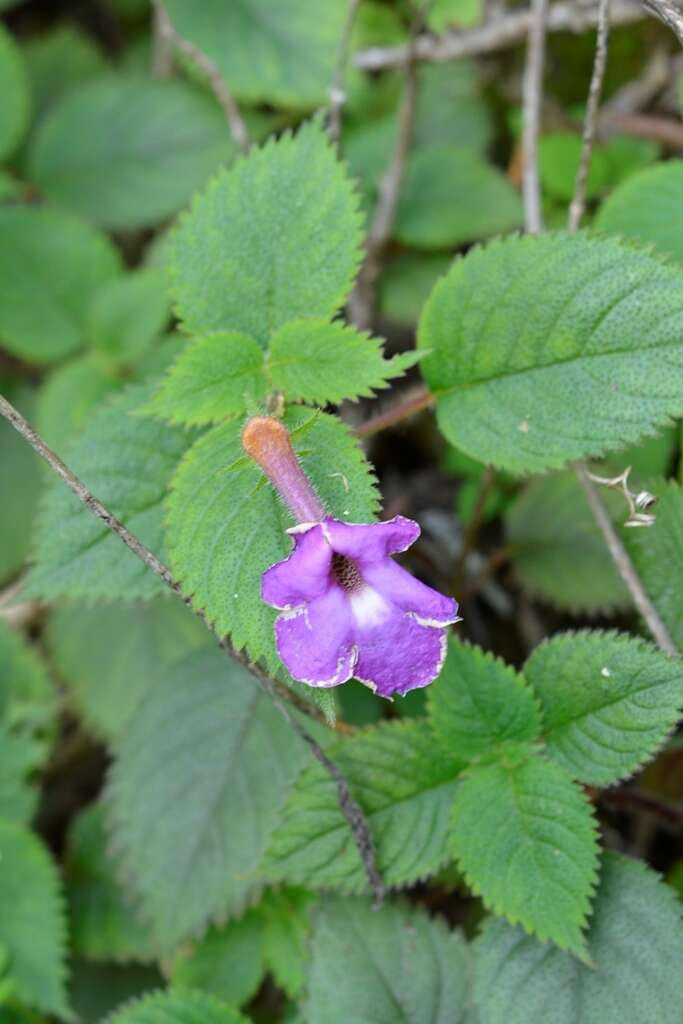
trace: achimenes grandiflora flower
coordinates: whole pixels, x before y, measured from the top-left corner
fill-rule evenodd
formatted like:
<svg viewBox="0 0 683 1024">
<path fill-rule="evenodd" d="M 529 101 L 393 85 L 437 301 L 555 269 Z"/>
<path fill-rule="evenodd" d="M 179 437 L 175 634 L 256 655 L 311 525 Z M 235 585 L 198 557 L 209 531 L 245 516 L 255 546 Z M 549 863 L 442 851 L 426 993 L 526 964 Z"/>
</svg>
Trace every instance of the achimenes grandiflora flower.
<svg viewBox="0 0 683 1024">
<path fill-rule="evenodd" d="M 287 430 L 280 421 L 269 417 L 252 417 L 243 430 L 243 446 L 248 455 L 260 465 L 299 523 L 287 532 L 293 537 L 294 549 L 288 558 L 268 568 L 262 575 L 261 595 L 265 602 L 281 611 L 275 623 L 277 652 L 294 679 L 316 687 L 334 687 L 354 677 L 372 688 L 378 695 L 389 698 L 429 684 L 438 676 L 445 656 L 448 626 L 457 621 L 458 602 L 424 585 L 394 561 L 391 555 L 407 550 L 421 534 L 418 524 L 401 516 L 376 524 L 344 523 L 328 516 L 295 456 Z"/>
</svg>

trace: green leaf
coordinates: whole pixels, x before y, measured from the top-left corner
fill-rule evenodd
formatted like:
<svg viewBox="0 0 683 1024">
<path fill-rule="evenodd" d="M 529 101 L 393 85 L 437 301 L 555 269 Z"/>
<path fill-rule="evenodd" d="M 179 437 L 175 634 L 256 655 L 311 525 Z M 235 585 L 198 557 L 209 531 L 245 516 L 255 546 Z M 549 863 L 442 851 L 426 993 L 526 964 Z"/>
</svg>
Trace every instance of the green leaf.
<svg viewBox="0 0 683 1024">
<path fill-rule="evenodd" d="M 240 919 L 229 921 L 219 927 L 211 929 L 196 946 L 181 954 L 171 968 L 171 982 L 175 987 L 200 989 L 219 997 L 227 1003 L 238 1007 L 247 1002 L 259 988 L 265 972 L 263 957 L 264 933 L 263 921 L 256 910 L 248 910 Z"/>
<path fill-rule="evenodd" d="M 247 1018 L 214 997 L 203 992 L 186 989 L 179 991 L 157 992 L 128 1003 L 119 1011 L 107 1019 L 107 1024 L 248 1024 Z"/>
<path fill-rule="evenodd" d="M 96 224 L 121 229 L 151 225 L 176 212 L 219 166 L 236 153 L 221 111 L 210 98 L 182 81 L 164 81 L 109 74 L 85 83 L 65 95 L 41 123 L 31 145 L 28 162 L 31 178 L 49 200 L 78 212 Z"/>
<path fill-rule="evenodd" d="M 264 950 L 265 961 L 277 984 L 292 998 L 296 998 L 304 987 L 310 955 L 309 944 L 311 929 L 311 911 L 314 897 L 304 890 L 287 887 L 268 891 L 259 905 L 259 911 L 265 923 Z"/>
<path fill-rule="evenodd" d="M 541 184 L 545 192 L 554 199 L 563 202 L 569 202 L 573 198 L 582 148 L 582 136 L 571 132 L 555 132 L 543 136 L 539 141 L 539 172 Z M 586 185 L 586 197 L 592 199 L 599 195 L 608 184 L 610 175 L 609 162 L 602 147 L 596 146 L 592 151 Z"/>
<path fill-rule="evenodd" d="M 128 367 L 135 364 L 165 327 L 169 317 L 169 300 L 163 275 L 160 270 L 150 268 L 136 271 L 118 279 L 105 283 L 94 295 L 88 311 L 87 326 L 89 339 L 108 364 L 114 367 Z"/>
<path fill-rule="evenodd" d="M 238 332 L 222 331 L 188 342 L 144 410 L 176 424 L 202 425 L 240 414 L 265 396 L 266 382 L 263 373 L 263 352 L 258 343 L 248 336 Z"/>
<path fill-rule="evenodd" d="M 56 695 L 44 665 L 35 652 L 20 635 L 12 631 L 4 622 L 0 621 L 0 718 L 14 733 L 24 735 L 41 742 L 45 758 L 49 750 L 55 729 L 57 706 Z"/>
<path fill-rule="evenodd" d="M 450 931 L 441 918 L 431 918 L 423 911 L 402 903 L 385 905 L 377 911 L 364 899 L 338 899 L 328 898 L 315 914 L 312 953 L 305 1018 L 308 1024 L 364 1024 L 384 1022 L 395 1024 L 467 1024 L 471 1002 L 471 965 L 468 947 L 459 933 Z"/>
<path fill-rule="evenodd" d="M 147 602 L 92 604 L 77 601 L 68 603 L 50 613 L 45 637 L 50 655 L 78 712 L 90 728 L 109 741 L 119 735 L 157 680 L 163 679 L 172 664 L 192 651 L 212 642 L 205 628 L 195 616 L 175 597 L 162 595 Z"/>
<path fill-rule="evenodd" d="M 116 842 L 126 874 L 138 894 L 141 909 L 150 920 L 155 941 L 167 951 L 211 920 L 241 913 L 260 887 L 252 878 L 282 804 L 298 772 L 309 755 L 303 744 L 250 676 L 216 647 L 192 654 L 168 671 L 148 696 L 115 745 L 116 760 L 110 778 L 108 796 Z"/>
<path fill-rule="evenodd" d="M 136 964 L 120 965 L 112 963 L 105 964 L 76 958 L 73 964 L 71 990 L 74 1010 L 82 1024 L 98 1024 L 130 1001 L 163 986 L 165 981 L 156 967 Z M 37 1024 L 29 1021 L 25 1024 Z"/>
<path fill-rule="evenodd" d="M 386 885 L 403 885 L 423 879 L 443 865 L 447 859 L 448 817 L 462 763 L 438 749 L 423 721 L 389 723 L 360 734 L 335 746 L 329 754 L 344 774 L 369 823 L 375 842 L 378 868 Z M 320 765 L 311 765 L 301 774 L 283 810 L 280 822 L 273 834 L 261 869 L 266 877 L 319 888 L 335 887 L 349 893 L 367 890 L 367 878 L 347 821 L 340 811 L 335 783 Z"/>
<path fill-rule="evenodd" d="M 40 458 L 8 422 L 3 419 L 0 423 L 0 478 L 12 482 L 11 487 L 3 487 L 0 503 L 0 586 L 12 578 L 26 561 L 31 541 L 33 522 L 43 481 Z M 26 417 L 32 419 L 34 407 L 34 393 L 23 388 L 17 395 L 5 393 Z"/>
<path fill-rule="evenodd" d="M 447 657 L 440 678 L 428 689 L 430 724 L 446 749 L 456 757 L 468 761 L 489 755 L 498 756 L 500 747 L 510 743 L 531 742 L 540 735 L 541 723 L 538 704 L 524 678 L 500 660 L 476 647 L 450 638 Z"/>
<path fill-rule="evenodd" d="M 20 142 L 28 126 L 30 107 L 30 96 L 26 70 L 21 53 L 14 40 L 4 27 L 0 26 L 0 94 L 2 98 L 2 106 L 0 112 L 0 160 L 4 160 L 13 153 Z"/>
<path fill-rule="evenodd" d="M 234 94 L 240 99 L 255 103 L 265 102 L 288 107 L 312 109 L 327 102 L 345 22 L 346 6 L 344 0 L 326 0 L 325 4 L 312 6 L 309 0 L 288 0 L 275 4 L 268 0 L 252 0 L 247 4 L 226 4 L 219 0 L 205 0 L 199 5 L 191 0 L 167 0 L 167 10 L 176 30 L 215 62 Z"/>
<path fill-rule="evenodd" d="M 35 119 L 39 120 L 70 89 L 104 72 L 107 66 L 105 59 L 91 39 L 65 22 L 53 31 L 29 38 L 24 47 L 24 56 L 32 95 Z"/>
<path fill-rule="evenodd" d="M 425 308 L 419 327 L 419 345 L 432 351 L 422 364 L 427 383 L 437 397 L 437 420 L 447 439 L 475 458 L 515 472 L 540 472 L 577 458 L 604 453 L 651 434 L 683 410 L 683 396 L 674 373 L 683 351 L 683 273 L 652 255 L 615 240 L 556 234 L 497 241 L 460 259 L 436 287 Z"/>
<path fill-rule="evenodd" d="M 42 765 L 45 759 L 45 747 L 34 736 L 13 732 L 4 721 L 0 721 L 0 818 L 21 823 L 28 823 L 36 810 L 39 792 L 31 783 L 31 777 Z"/>
<path fill-rule="evenodd" d="M 8 974 L 21 1001 L 27 1005 L 61 1017 L 70 1017 L 66 993 L 66 927 L 58 872 L 41 842 L 23 826 L 0 820 L 0 905 L 3 909 L 0 918 L 0 946 L 9 951 Z"/>
<path fill-rule="evenodd" d="M 666 655 L 653 645 L 634 637 L 613 632 L 584 631 L 557 635 L 538 646 L 526 663 L 525 673 L 542 704 L 548 754 L 580 781 L 600 786 L 609 785 L 631 774 L 658 749 L 678 719 L 683 702 L 683 664 Z"/>
<path fill-rule="evenodd" d="M 106 399 L 124 385 L 124 379 L 108 371 L 91 352 L 59 366 L 47 377 L 39 391 L 36 403 L 35 423 L 38 431 L 49 446 L 59 454 L 64 454 L 70 441 L 79 434 L 93 413 Z"/>
<path fill-rule="evenodd" d="M 631 177 L 612 193 L 600 209 L 594 223 L 596 228 L 602 232 L 621 235 L 654 245 L 658 252 L 683 262 L 683 161 L 671 160 L 646 169 Z"/>
<path fill-rule="evenodd" d="M 170 266 L 178 314 L 189 332 L 201 334 L 219 330 L 236 330 L 249 334 L 265 346 L 270 334 L 290 320 L 302 316 L 329 317 L 343 304 L 360 261 L 361 220 L 352 186 L 318 119 L 305 123 L 295 136 L 287 134 L 253 151 L 230 170 L 219 174 L 202 196 L 197 197 L 174 233 Z"/>
<path fill-rule="evenodd" d="M 483 18 L 483 5 L 482 0 L 434 0 L 427 13 L 427 24 L 433 32 L 440 34 L 450 27 L 464 28 L 474 26 Z"/>
<path fill-rule="evenodd" d="M 73 945 L 78 954 L 91 960 L 124 962 L 153 960 L 155 952 L 148 929 L 141 923 L 116 878 L 116 867 L 107 852 L 108 839 L 105 824 L 103 804 L 93 804 L 78 814 L 70 824 L 65 872 Z"/>
<path fill-rule="evenodd" d="M 537 478 L 529 482 L 519 494 L 505 516 L 506 538 L 512 549 L 512 560 L 517 577 L 529 592 L 573 613 L 594 613 L 628 606 L 630 602 L 628 592 L 614 565 L 574 472 L 568 471 Z M 623 496 L 603 488 L 601 496 L 614 523 L 623 522 L 627 514 Z"/>
<path fill-rule="evenodd" d="M 522 221 L 521 201 L 516 190 L 503 175 L 470 149 L 462 147 L 441 145 L 419 151 L 410 159 L 400 195 L 393 235 L 404 244 L 423 249 L 452 247 L 519 227 Z"/>
<path fill-rule="evenodd" d="M 481 70 L 475 62 L 463 59 L 438 64 L 425 62 L 417 66 L 418 86 L 413 143 L 414 150 L 424 147 L 449 143 L 459 147 L 468 147 L 482 155 L 486 153 L 496 133 L 495 123 L 489 105 L 481 94 L 482 82 Z M 464 2 L 474 4 L 480 0 L 464 0 Z M 385 165 L 389 162 L 385 153 Z"/>
<path fill-rule="evenodd" d="M 91 296 L 97 287 L 120 272 L 120 255 L 109 240 L 87 224 L 64 212 L 36 206 L 0 206 L 0 236 L 3 242 L 0 252 L 0 343 L 14 354 L 37 364 L 49 363 L 70 354 L 83 344 L 85 311 Z"/>
<path fill-rule="evenodd" d="M 415 353 L 407 353 L 388 360 L 384 358 L 381 340 L 337 321 L 331 323 L 323 320 L 307 319 L 293 321 L 281 328 L 271 339 L 267 361 L 267 367 L 273 387 L 283 392 L 287 398 L 322 405 L 327 403 L 338 404 L 343 400 L 372 396 L 374 391 L 388 386 L 389 379 L 402 375 L 416 360 Z"/>
<path fill-rule="evenodd" d="M 394 323 L 409 326 L 414 326 L 426 301 L 438 280 L 449 268 L 453 259 L 448 255 L 401 252 L 386 260 L 379 283 L 379 304 L 382 315 Z"/>
<path fill-rule="evenodd" d="M 103 503 L 149 548 L 163 559 L 162 502 L 170 474 L 191 439 L 183 431 L 132 414 L 148 395 L 148 389 L 132 386 L 104 406 L 68 451 L 69 466 Z M 61 596 L 133 600 L 137 598 L 148 598 L 165 590 L 162 581 L 57 478 L 51 481 L 40 515 L 35 543 L 35 564 L 29 574 L 24 589 L 27 594 L 49 599 Z"/>
<path fill-rule="evenodd" d="M 585 943 L 582 931 L 586 923 L 597 873 L 598 850 L 591 808 L 583 792 L 557 764 L 533 756 L 522 762 L 493 764 L 473 768 L 458 787 L 453 808 L 451 842 L 457 861 L 473 891 L 482 897 L 485 905 L 543 939 L 550 939 L 561 948 L 586 958 Z"/>
<path fill-rule="evenodd" d="M 568 954 L 541 943 L 501 920 L 489 919 L 475 945 L 475 997 L 482 1024 L 519 1024 L 552 1019 L 553 1024 L 641 1024 L 649 1020 L 658 1024 L 678 1024 L 683 993 L 683 978 L 679 968 L 683 952 L 683 927 L 680 908 L 672 891 L 650 870 L 641 863 L 606 852 L 587 941 L 591 965 L 582 964 Z"/>
<path fill-rule="evenodd" d="M 681 597 L 681 580 L 683 576 L 683 487 L 673 481 L 650 483 L 649 488 L 659 499 L 655 508 L 656 522 L 651 528 L 628 531 L 625 541 L 637 572 L 649 595 L 678 648 L 683 647 L 683 601 Z"/>
<path fill-rule="evenodd" d="M 221 635 L 228 632 L 237 648 L 247 647 L 252 658 L 265 657 L 274 670 L 281 665 L 274 651 L 273 626 L 276 613 L 261 601 L 258 582 L 266 568 L 289 555 L 291 540 L 285 532 L 292 524 L 291 518 L 257 466 L 244 455 L 241 445 L 241 423 L 229 422 L 210 431 L 192 447 L 176 472 L 168 504 L 168 539 L 173 569 L 185 592 L 192 595 L 194 608 L 202 609 Z M 284 417 L 304 470 L 327 508 L 339 519 L 355 522 L 373 520 L 377 506 L 376 483 L 357 443 L 338 419 L 293 406 Z"/>
</svg>

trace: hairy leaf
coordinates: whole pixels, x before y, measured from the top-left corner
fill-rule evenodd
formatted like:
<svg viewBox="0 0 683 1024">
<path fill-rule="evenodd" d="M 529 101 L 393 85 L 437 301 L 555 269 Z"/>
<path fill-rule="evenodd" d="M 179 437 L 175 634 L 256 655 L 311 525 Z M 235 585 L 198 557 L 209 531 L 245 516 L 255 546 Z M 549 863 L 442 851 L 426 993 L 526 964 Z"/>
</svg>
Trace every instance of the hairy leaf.
<svg viewBox="0 0 683 1024">
<path fill-rule="evenodd" d="M 408 367 L 417 361 L 415 353 L 406 353 L 388 360 L 384 358 L 381 339 L 372 337 L 340 322 L 308 319 L 289 322 L 271 338 L 267 360 L 267 368 L 273 388 L 283 391 L 286 398 L 324 405 L 328 403 L 338 404 L 344 399 L 356 399 L 361 396 L 372 396 L 373 391 L 386 387 L 391 378 L 402 375 Z"/>
<path fill-rule="evenodd" d="M 9 953 L 8 974 L 21 1001 L 27 1005 L 61 1017 L 69 1016 L 66 992 L 66 927 L 58 872 L 41 842 L 23 826 L 0 819 L 0 907 L 0 946 Z"/>
<path fill-rule="evenodd" d="M 136 271 L 107 283 L 100 287 L 93 297 L 88 311 L 87 326 L 89 340 L 103 357 L 106 363 L 115 367 L 129 367 L 135 365 L 167 323 L 169 315 L 169 301 L 162 272 L 156 269 L 149 268 Z"/>
<path fill-rule="evenodd" d="M 0 236 L 3 242 L 0 252 L 0 343 L 11 352 L 34 363 L 49 363 L 73 352 L 83 343 L 85 314 L 88 302 L 97 287 L 120 272 L 120 257 L 111 242 L 93 228 L 69 214 L 44 207 L 0 205 Z"/>
<path fill-rule="evenodd" d="M 108 1019 L 108 1024 L 248 1024 L 247 1018 L 213 996 L 203 992 L 190 989 L 184 989 L 179 991 L 162 991 L 150 994 L 130 1002 Z"/>
<path fill-rule="evenodd" d="M 554 234 L 497 241 L 458 260 L 430 297 L 420 322 L 419 345 L 432 351 L 422 364 L 427 383 L 437 397 L 437 419 L 448 440 L 475 458 L 517 472 L 539 472 L 577 458 L 605 453 L 651 434 L 683 410 L 683 392 L 678 385 L 677 369 L 683 362 L 683 273 L 652 255 L 616 240 Z"/>
<path fill-rule="evenodd" d="M 263 957 L 264 935 L 264 923 L 258 912 L 252 909 L 247 911 L 242 917 L 209 930 L 199 943 L 185 952 L 174 962 L 171 973 L 172 984 L 179 987 L 200 989 L 219 997 L 230 1005 L 241 1006 L 253 996 L 261 984 L 265 970 Z"/>
<path fill-rule="evenodd" d="M 608 785 L 631 774 L 656 751 L 676 722 L 683 704 L 683 664 L 666 655 L 653 645 L 624 634 L 585 631 L 557 635 L 536 648 L 527 662 L 524 671 L 542 704 L 548 754 L 580 781 L 601 786 Z"/>
<path fill-rule="evenodd" d="M 185 432 L 132 414 L 148 395 L 148 389 L 132 386 L 101 410 L 68 451 L 68 465 L 103 503 L 149 548 L 163 558 L 162 503 L 169 476 L 191 439 Z M 153 596 L 163 591 L 165 585 L 56 477 L 50 484 L 40 515 L 35 543 L 35 564 L 28 577 L 25 589 L 28 594 L 49 599 L 62 596 L 133 600 Z"/>
<path fill-rule="evenodd" d="M 447 859 L 448 815 L 456 789 L 455 780 L 462 766 L 455 758 L 439 751 L 423 721 L 386 724 L 345 741 L 333 748 L 330 755 L 343 772 L 370 825 L 375 842 L 378 867 L 386 884 L 401 885 L 420 880 L 438 869 Z M 304 884 L 314 889 L 333 886 L 347 892 L 361 892 L 367 888 L 367 878 L 347 821 L 340 811 L 335 783 L 320 765 L 312 765 L 303 772 L 283 809 L 280 822 L 273 834 L 261 869 L 268 878 Z"/>
<path fill-rule="evenodd" d="M 212 430 L 195 444 L 184 459 L 174 479 L 168 506 L 168 538 L 173 568 L 186 593 L 192 594 L 194 607 L 203 609 L 220 633 L 229 633 L 237 648 L 247 647 L 252 658 L 266 656 L 273 669 L 280 665 L 274 650 L 273 625 L 276 613 L 261 601 L 258 583 L 264 570 L 290 553 L 291 541 L 285 532 L 293 523 L 259 468 L 242 453 L 240 423 L 229 422 Z M 302 465 L 323 502 L 338 519 L 354 522 L 373 520 L 377 505 L 375 481 L 359 448 L 339 419 L 293 406 L 284 417 Z"/>
<path fill-rule="evenodd" d="M 95 223 L 112 228 L 131 228 L 154 224 L 177 211 L 220 165 L 236 153 L 221 111 L 208 97 L 182 81 L 163 81 L 109 73 L 68 92 L 49 113 L 39 127 L 29 152 L 29 170 L 32 178 L 50 201 L 74 210 Z"/>
<path fill-rule="evenodd" d="M 448 653 L 440 678 L 429 688 L 428 700 L 431 725 L 446 749 L 456 757 L 467 761 L 489 755 L 497 756 L 502 745 L 511 742 L 533 741 L 540 735 L 541 725 L 538 704 L 524 678 L 500 660 L 476 647 L 451 638 L 449 642 Z"/>
<path fill-rule="evenodd" d="M 672 891 L 651 871 L 641 863 L 606 852 L 587 939 L 590 965 L 582 964 L 571 955 L 543 944 L 501 920 L 489 919 L 475 945 L 475 997 L 482 1024 L 527 1024 L 531 1021 L 552 1020 L 553 1024 L 638 1024 L 651 1021 L 660 1024 L 678 1024 L 683 993 L 683 980 L 679 967 L 683 952 L 683 928 L 680 907 Z"/>
<path fill-rule="evenodd" d="M 0 118 L 0 159 L 4 160 L 11 155 L 21 140 L 28 125 L 30 106 L 30 97 L 26 70 L 21 53 L 12 37 L 4 27 L 0 26 L 0 96 L 2 96 L 2 114 Z"/>
<path fill-rule="evenodd" d="M 593 613 L 627 606 L 630 602 L 628 592 L 617 571 L 574 472 L 570 470 L 533 479 L 525 486 L 509 509 L 505 517 L 507 541 L 512 545 L 512 560 L 516 575 L 527 590 L 568 611 Z M 601 496 L 613 521 L 624 522 L 627 512 L 622 495 L 605 489 Z"/>
<path fill-rule="evenodd" d="M 470 886 L 492 910 L 542 938 L 585 959 L 585 942 L 582 931 L 586 923 L 597 872 L 597 846 L 594 820 L 585 795 L 559 765 L 534 756 L 523 761 L 474 767 L 458 788 L 453 809 L 451 845 Z"/>
<path fill-rule="evenodd" d="M 155 951 L 148 928 L 141 923 L 116 877 L 116 867 L 107 851 L 108 841 L 104 817 L 104 806 L 95 803 L 79 813 L 70 824 L 65 873 L 73 944 L 76 951 L 85 958 L 100 961 L 112 960 L 121 962 L 153 960 Z"/>
<path fill-rule="evenodd" d="M 116 841 L 129 880 L 139 895 L 141 907 L 151 922 L 154 937 L 163 950 L 171 950 L 181 940 L 203 928 L 209 920 L 240 913 L 259 889 L 253 875 L 285 797 L 309 753 L 255 681 L 216 647 L 192 654 L 168 671 L 151 692 L 115 745 L 116 760 L 110 779 L 108 795 Z"/>
<path fill-rule="evenodd" d="M 683 261 L 683 161 L 671 160 L 643 170 L 620 185 L 601 207 L 594 223 L 598 230 L 605 233 L 622 235 L 646 243 L 652 243 L 660 253 L 670 256 L 679 261 Z"/>
<path fill-rule="evenodd" d="M 252 336 L 264 346 L 273 331 L 299 316 L 329 317 L 341 306 L 348 292 L 360 260 L 361 221 L 352 187 L 318 119 L 304 124 L 295 135 L 287 134 L 253 151 L 230 170 L 219 174 L 183 217 L 173 236 L 170 264 L 177 310 L 188 331 L 201 334 L 219 330 L 237 330 Z"/>
<path fill-rule="evenodd" d="M 461 935 L 448 930 L 444 922 L 406 904 L 385 904 L 381 910 L 374 910 L 368 901 L 358 898 L 334 899 L 325 900 L 315 914 L 311 963 L 305 1017 L 308 1024 L 376 1024 L 467 1024 L 471 1002 L 471 968 L 469 951 Z"/>
<path fill-rule="evenodd" d="M 265 396 L 266 382 L 263 372 L 263 352 L 257 342 L 247 335 L 232 331 L 222 331 L 188 342 L 146 407 L 144 411 L 178 424 L 203 425 L 237 415 L 257 403 Z"/>
<path fill-rule="evenodd" d="M 667 483 L 650 484 L 650 489 L 660 498 L 656 507 L 656 523 L 650 529 L 629 531 L 626 540 L 628 550 L 648 594 L 677 645 L 683 647 L 683 601 L 681 597 L 681 580 L 683 576 L 683 486 L 671 481 Z"/>
</svg>

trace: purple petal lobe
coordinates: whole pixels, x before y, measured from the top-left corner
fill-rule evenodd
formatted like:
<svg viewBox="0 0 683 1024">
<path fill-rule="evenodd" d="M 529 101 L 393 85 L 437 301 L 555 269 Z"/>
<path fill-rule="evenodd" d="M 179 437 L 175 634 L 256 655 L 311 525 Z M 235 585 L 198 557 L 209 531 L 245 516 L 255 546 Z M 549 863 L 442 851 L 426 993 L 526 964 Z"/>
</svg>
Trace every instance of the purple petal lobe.
<svg viewBox="0 0 683 1024">
<path fill-rule="evenodd" d="M 384 620 L 380 629 L 356 626 L 355 635 L 359 651 L 358 659 L 354 674 L 361 681 L 373 687 L 378 695 L 388 697 L 398 694 L 402 695 L 415 688 L 424 687 L 436 678 L 442 666 L 445 655 L 447 634 L 445 629 L 422 626 L 417 621 L 395 607 L 389 616 Z"/>
<path fill-rule="evenodd" d="M 274 607 L 281 609 L 295 608 L 324 594 L 328 590 L 332 555 L 332 551 L 324 536 L 320 525 L 315 525 L 304 531 L 294 533 L 295 549 L 288 558 L 274 565 L 262 574 L 261 593 L 263 600 Z"/>
<path fill-rule="evenodd" d="M 364 568 L 363 577 L 366 583 L 384 597 L 404 611 L 409 612 L 421 625 L 444 626 L 457 621 L 458 603 L 453 599 L 445 596 L 421 582 L 391 559 L 386 559 L 381 562 L 368 565 Z"/>
<path fill-rule="evenodd" d="M 317 687 L 331 687 L 346 681 L 353 675 L 357 654 L 352 635 L 350 607 L 346 596 L 340 587 L 332 585 L 322 596 L 316 598 L 299 611 L 281 614 L 275 622 L 276 642 L 278 654 L 293 677 L 298 680 Z"/>
<path fill-rule="evenodd" d="M 389 521 L 372 524 L 357 524 L 345 523 L 328 518 L 322 524 L 326 535 L 334 551 L 357 561 L 360 567 L 382 560 L 392 553 L 404 551 L 420 536 L 420 527 L 414 521 L 398 515 Z"/>
</svg>

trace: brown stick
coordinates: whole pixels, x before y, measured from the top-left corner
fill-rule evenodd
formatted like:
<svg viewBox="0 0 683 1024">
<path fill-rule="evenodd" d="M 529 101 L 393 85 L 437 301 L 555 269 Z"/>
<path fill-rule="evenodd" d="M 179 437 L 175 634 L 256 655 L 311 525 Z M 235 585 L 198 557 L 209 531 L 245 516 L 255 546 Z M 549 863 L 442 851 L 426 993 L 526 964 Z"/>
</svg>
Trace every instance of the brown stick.
<svg viewBox="0 0 683 1024">
<path fill-rule="evenodd" d="M 245 654 L 234 649 L 227 638 L 221 636 L 207 620 L 203 613 L 195 610 L 206 626 L 218 641 L 222 649 L 251 673 L 295 732 L 309 747 L 313 755 L 328 773 L 335 783 L 340 808 L 349 826 L 358 849 L 376 904 L 381 904 L 385 891 L 376 863 L 372 835 L 362 810 L 351 794 L 348 784 L 341 771 L 328 757 L 315 739 L 289 710 L 282 698 L 293 703 L 307 714 L 319 719 L 323 716 L 304 702 L 292 701 L 292 692 L 267 674 L 263 669 L 249 661 Z M 115 516 L 92 494 L 86 486 L 46 444 L 28 422 L 4 397 L 0 394 L 0 412 L 94 515 L 98 518 L 187 605 L 191 607 L 190 600 L 184 595 L 169 569 Z"/>
<path fill-rule="evenodd" d="M 548 0 L 532 0 L 533 19 L 529 30 L 527 46 L 523 90 L 522 182 L 526 232 L 530 234 L 537 234 L 543 231 L 538 164 L 538 143 L 545 50 L 545 24 L 547 16 Z"/>
<path fill-rule="evenodd" d="M 679 152 L 683 152 L 683 124 L 671 118 L 631 113 L 611 112 L 601 114 L 599 126 L 619 129 L 639 137 L 652 140 Z"/>
<path fill-rule="evenodd" d="M 395 403 L 384 411 L 373 416 L 356 428 L 355 434 L 358 438 L 365 439 L 383 430 L 391 427 L 415 415 L 421 411 L 430 407 L 435 403 L 436 397 L 422 386 L 413 390 L 409 396 Z"/>
</svg>

